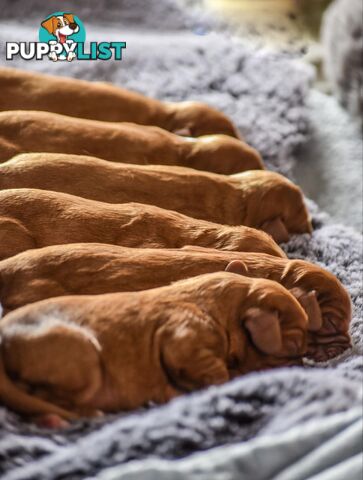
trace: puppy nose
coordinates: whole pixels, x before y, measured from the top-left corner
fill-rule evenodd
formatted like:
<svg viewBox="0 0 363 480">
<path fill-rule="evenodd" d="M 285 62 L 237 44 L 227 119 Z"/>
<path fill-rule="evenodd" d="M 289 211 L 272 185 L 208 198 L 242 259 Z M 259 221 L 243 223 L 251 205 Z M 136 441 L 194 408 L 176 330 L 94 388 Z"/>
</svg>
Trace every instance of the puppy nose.
<svg viewBox="0 0 363 480">
<path fill-rule="evenodd" d="M 72 30 L 75 30 L 77 28 L 77 24 L 75 23 L 70 23 L 69 26 Z"/>
</svg>

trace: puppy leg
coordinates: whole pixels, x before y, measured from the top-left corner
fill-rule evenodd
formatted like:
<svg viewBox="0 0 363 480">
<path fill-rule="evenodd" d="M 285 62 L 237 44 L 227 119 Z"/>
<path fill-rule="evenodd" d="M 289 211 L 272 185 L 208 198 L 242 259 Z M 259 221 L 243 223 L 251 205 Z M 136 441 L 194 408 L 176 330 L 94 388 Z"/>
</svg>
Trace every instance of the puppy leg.
<svg viewBox="0 0 363 480">
<path fill-rule="evenodd" d="M 93 409 L 92 400 L 102 385 L 102 371 L 100 359 L 100 348 L 97 341 L 92 334 L 81 327 L 57 320 L 49 318 L 40 320 L 38 324 L 10 324 L 5 326 L 3 330 L 3 355 L 5 368 L 10 376 L 25 385 L 29 393 L 34 396 L 63 407 L 80 415 L 91 415 L 95 413 Z M 57 413 L 57 411 L 41 412 L 35 410 L 31 412 L 28 407 L 25 412 L 34 414 Z"/>
<path fill-rule="evenodd" d="M 35 242 L 30 233 L 21 223 L 10 218 L 0 217 L 0 260 L 8 258 L 26 250 L 31 249 L 36 247 Z"/>
<path fill-rule="evenodd" d="M 184 391 L 191 391 L 215 384 L 221 384 L 229 380 L 229 376 L 225 360 L 226 340 L 222 332 L 214 322 L 194 306 L 188 306 L 181 308 L 179 321 L 172 321 L 163 333 L 162 350 L 162 362 L 170 383 L 178 389 Z"/>
</svg>

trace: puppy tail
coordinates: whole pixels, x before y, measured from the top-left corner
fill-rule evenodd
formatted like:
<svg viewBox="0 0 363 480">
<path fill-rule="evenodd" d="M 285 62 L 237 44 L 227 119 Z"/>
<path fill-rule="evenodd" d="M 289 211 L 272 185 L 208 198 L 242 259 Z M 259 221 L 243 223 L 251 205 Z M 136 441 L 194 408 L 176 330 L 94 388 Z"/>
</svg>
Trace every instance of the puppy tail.
<svg viewBox="0 0 363 480">
<path fill-rule="evenodd" d="M 9 377 L 6 371 L 4 360 L 4 356 L 2 348 L 1 338 L 0 341 L 0 402 L 13 410 L 22 414 L 35 416 L 52 413 L 58 415 L 66 420 L 72 420 L 77 418 L 78 416 L 53 404 L 27 393 L 19 388 Z"/>
</svg>

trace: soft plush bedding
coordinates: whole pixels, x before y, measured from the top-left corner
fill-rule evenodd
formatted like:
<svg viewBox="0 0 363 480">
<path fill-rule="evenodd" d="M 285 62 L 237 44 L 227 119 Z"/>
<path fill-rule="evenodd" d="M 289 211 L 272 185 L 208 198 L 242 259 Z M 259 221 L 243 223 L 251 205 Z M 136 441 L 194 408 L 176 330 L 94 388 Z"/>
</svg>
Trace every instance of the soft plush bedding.
<svg viewBox="0 0 363 480">
<path fill-rule="evenodd" d="M 363 427 L 360 408 L 347 411 L 291 428 L 277 437 L 273 435 L 264 435 L 246 442 L 212 448 L 204 452 L 199 452 L 179 460 L 169 460 L 153 458 L 142 461 L 133 461 L 102 470 L 95 478 L 99 480 L 133 480 L 140 478 L 151 480 L 210 480 L 211 478 L 219 480 L 283 480 L 303 480 L 312 478 L 322 480 L 321 475 L 330 480 L 344 478 L 342 475 L 349 475 L 350 480 L 360 480 L 362 440 L 361 432 Z"/>
<path fill-rule="evenodd" d="M 351 329 L 353 348 L 341 357 L 324 364 L 250 374 L 227 384 L 180 398 L 163 407 L 76 423 L 66 431 L 48 431 L 23 422 L 21 418 L 0 406 L 0 476 L 5 479 L 49 479 L 94 477 L 107 467 L 152 456 L 167 459 L 179 458 L 214 447 L 281 434 L 312 420 L 317 422 L 336 413 L 359 409 L 362 401 L 362 236 L 350 228 L 332 223 L 313 203 L 309 202 L 314 224 L 313 236 L 295 236 L 284 248 L 291 258 L 302 258 L 318 263 L 338 276 L 351 294 L 354 308 L 354 316 Z M 88 40 L 116 39 L 128 41 L 124 61 L 62 63 L 13 61 L 11 66 L 99 81 L 109 81 L 164 99 L 202 99 L 233 117 L 246 140 L 259 149 L 269 167 L 291 176 L 298 148 L 309 141 L 309 122 L 305 103 L 312 72 L 287 55 L 252 49 L 225 32 L 211 30 L 211 20 L 198 20 L 194 13 L 180 11 L 176 2 L 165 0 L 159 2 L 114 0 L 107 2 L 67 2 L 67 8 L 86 22 Z M 5 0 L 5 9 L 14 20 L 2 19 L 0 23 L 1 50 L 5 41 L 36 41 L 38 27 L 43 18 L 59 8 L 56 1 L 48 1 L 46 10 L 40 0 L 26 1 L 26 22 L 19 22 L 21 10 L 19 3 Z M 3 65 L 9 64 L 1 51 L 0 60 Z"/>
</svg>

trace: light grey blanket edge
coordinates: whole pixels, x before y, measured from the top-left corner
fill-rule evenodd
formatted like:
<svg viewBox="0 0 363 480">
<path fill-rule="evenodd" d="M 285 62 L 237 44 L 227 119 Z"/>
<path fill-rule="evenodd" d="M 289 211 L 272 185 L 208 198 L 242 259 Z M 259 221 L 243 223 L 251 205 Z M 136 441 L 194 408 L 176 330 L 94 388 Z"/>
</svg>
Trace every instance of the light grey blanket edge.
<svg viewBox="0 0 363 480">
<path fill-rule="evenodd" d="M 311 421 L 293 428 L 278 436 L 274 435 L 266 435 L 247 442 L 213 448 L 205 452 L 194 454 L 182 460 L 166 460 L 154 458 L 122 464 L 102 471 L 95 477 L 89 477 L 89 480 L 181 480 L 185 479 L 192 480 L 262 480 L 304 480 L 314 475 L 322 474 L 333 467 L 347 461 L 360 454 L 362 450 L 362 431 L 363 425 L 361 408 L 355 408 L 346 412 L 340 413 L 315 421 Z M 361 478 L 350 476 L 350 480 L 357 480 Z M 363 467 L 361 462 L 361 472 Z"/>
</svg>

